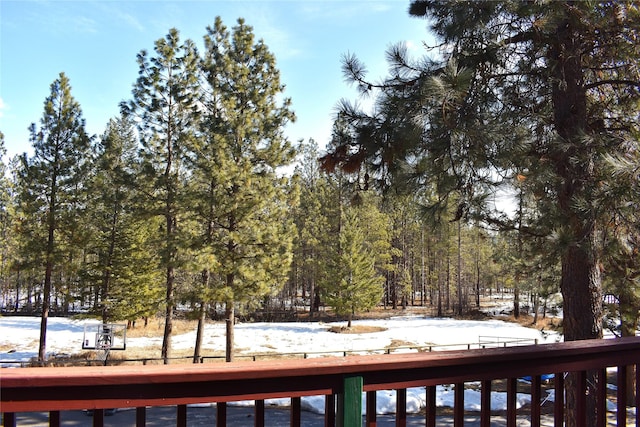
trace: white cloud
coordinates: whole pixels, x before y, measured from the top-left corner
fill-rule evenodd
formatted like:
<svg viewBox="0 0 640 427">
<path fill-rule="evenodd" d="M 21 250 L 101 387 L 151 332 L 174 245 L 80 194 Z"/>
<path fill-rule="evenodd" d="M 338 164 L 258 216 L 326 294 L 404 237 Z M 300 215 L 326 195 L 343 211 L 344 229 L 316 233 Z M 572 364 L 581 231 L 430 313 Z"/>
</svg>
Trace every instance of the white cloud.
<svg viewBox="0 0 640 427">
<path fill-rule="evenodd" d="M 109 2 L 107 3 L 97 3 L 96 6 L 99 7 L 104 14 L 108 14 L 112 16 L 116 22 L 122 23 L 126 27 L 131 28 L 139 32 L 143 32 L 145 28 L 143 24 L 132 14 L 122 10 L 121 6 L 126 6 L 126 3 L 118 2 Z"/>
<path fill-rule="evenodd" d="M 298 57 L 305 52 L 301 45 L 302 41 L 294 36 L 291 31 L 286 30 L 287 26 L 281 24 L 282 16 L 273 8 L 264 6 L 253 9 L 244 15 L 247 24 L 253 27 L 253 32 L 257 40 L 262 39 L 271 52 L 275 54 L 278 60 L 287 59 Z M 234 21 L 233 24 L 229 23 L 230 28 L 236 24 Z"/>
<path fill-rule="evenodd" d="M 3 118 L 4 116 L 4 111 L 8 109 L 8 107 L 4 102 L 4 101 L 1 96 L 0 99 L 0 118 Z"/>
<path fill-rule="evenodd" d="M 336 21 L 349 22 L 355 19 L 363 19 L 364 16 L 373 13 L 375 14 L 388 12 L 391 8 L 391 5 L 383 1 L 371 1 L 369 0 L 344 2 L 339 0 L 320 2 L 316 1 L 300 2 L 300 11 L 309 19 L 328 19 L 335 22 Z"/>
<path fill-rule="evenodd" d="M 97 25 L 96 21 L 90 18 L 84 16 L 80 16 L 76 18 L 72 18 L 76 32 L 85 33 L 97 33 L 97 28 L 96 30 Z"/>
</svg>

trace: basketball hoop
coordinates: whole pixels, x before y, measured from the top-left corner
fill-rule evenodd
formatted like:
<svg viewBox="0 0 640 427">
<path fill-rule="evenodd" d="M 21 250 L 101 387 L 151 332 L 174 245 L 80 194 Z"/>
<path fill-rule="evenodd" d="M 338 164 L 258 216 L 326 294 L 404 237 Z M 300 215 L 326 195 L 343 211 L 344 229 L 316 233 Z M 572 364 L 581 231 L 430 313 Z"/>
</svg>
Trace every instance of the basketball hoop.
<svg viewBox="0 0 640 427">
<path fill-rule="evenodd" d="M 93 323 L 84 325 L 84 332 L 82 345 L 82 349 L 89 350 L 96 350 L 98 354 L 97 358 L 106 366 L 108 357 L 111 350 L 126 350 L 126 324 L 104 323 L 106 324 Z"/>
</svg>

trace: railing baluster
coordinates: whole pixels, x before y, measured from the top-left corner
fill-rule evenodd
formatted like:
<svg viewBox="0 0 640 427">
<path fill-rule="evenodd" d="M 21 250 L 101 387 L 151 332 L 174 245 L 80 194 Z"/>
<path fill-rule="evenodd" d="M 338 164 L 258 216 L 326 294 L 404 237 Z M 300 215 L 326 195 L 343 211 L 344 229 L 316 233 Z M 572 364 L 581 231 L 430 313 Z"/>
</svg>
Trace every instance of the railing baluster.
<svg viewBox="0 0 640 427">
<path fill-rule="evenodd" d="M 325 396 L 325 427 L 336 427 L 336 396 L 333 394 Z"/>
<path fill-rule="evenodd" d="M 617 369 L 617 390 L 616 394 L 617 404 L 617 426 L 626 426 L 626 414 L 627 392 L 627 366 L 619 366 Z"/>
<path fill-rule="evenodd" d="M 363 376 L 346 376 L 343 381 L 343 389 L 338 398 L 338 427 L 348 427 L 361 425 L 362 421 L 362 402 L 363 380 Z"/>
<path fill-rule="evenodd" d="M 426 389 L 426 427 L 436 427 L 436 386 L 427 386 Z"/>
<path fill-rule="evenodd" d="M 185 405 L 177 405 L 177 409 L 176 426 L 179 427 L 186 427 L 187 425 L 187 406 Z"/>
<path fill-rule="evenodd" d="M 301 397 L 291 397 L 290 420 L 290 427 L 301 427 Z"/>
<path fill-rule="evenodd" d="M 368 391 L 366 394 L 366 424 L 365 422 L 366 427 L 377 427 L 377 395 L 376 391 Z"/>
<path fill-rule="evenodd" d="M 406 407 L 407 399 L 407 391 L 405 388 L 396 390 L 396 427 L 406 427 L 407 423 L 407 411 Z"/>
<path fill-rule="evenodd" d="M 60 412 L 58 411 L 51 411 L 49 414 L 49 427 L 60 427 L 61 423 Z"/>
<path fill-rule="evenodd" d="M 227 406 L 226 402 L 217 402 L 216 407 L 216 426 L 219 427 L 226 427 L 227 421 Z"/>
<path fill-rule="evenodd" d="M 606 415 L 607 389 L 607 373 L 605 368 L 597 370 L 596 406 L 596 427 L 606 427 L 607 422 Z"/>
<path fill-rule="evenodd" d="M 93 427 L 104 427 L 104 409 L 94 409 L 93 412 Z"/>
<path fill-rule="evenodd" d="M 540 427 L 541 417 L 541 375 L 533 375 L 531 381 L 530 389 L 531 401 L 531 427 Z"/>
<path fill-rule="evenodd" d="M 136 410 L 136 427 L 145 427 L 146 425 L 146 407 L 142 406 L 144 407 L 137 407 Z"/>
<path fill-rule="evenodd" d="M 16 427 L 16 414 L 14 413 L 3 413 L 3 427 Z"/>
<path fill-rule="evenodd" d="M 562 427 L 564 422 L 564 374 L 562 372 L 554 374 L 554 427 Z"/>
<path fill-rule="evenodd" d="M 481 383 L 481 418 L 480 423 L 481 427 L 490 427 L 491 413 L 491 388 L 492 380 L 483 380 Z"/>
<path fill-rule="evenodd" d="M 255 401 L 255 408 L 254 413 L 255 411 L 254 417 L 255 415 L 254 427 L 264 427 L 265 425 L 265 401 L 262 399 Z"/>
<path fill-rule="evenodd" d="M 635 386 L 636 384 L 635 393 L 635 409 L 636 427 L 640 427 L 640 363 L 635 364 Z"/>
<path fill-rule="evenodd" d="M 517 390 L 517 378 L 509 378 L 506 380 L 507 384 L 507 427 L 516 427 L 516 412 Z"/>
<path fill-rule="evenodd" d="M 464 423 L 464 383 L 456 383 L 454 386 L 454 427 L 463 427 Z"/>
<path fill-rule="evenodd" d="M 587 372 L 583 370 L 575 373 L 576 377 L 577 389 L 576 415 L 576 425 L 581 426 L 586 425 L 586 411 L 587 405 L 586 401 L 587 379 Z"/>
</svg>

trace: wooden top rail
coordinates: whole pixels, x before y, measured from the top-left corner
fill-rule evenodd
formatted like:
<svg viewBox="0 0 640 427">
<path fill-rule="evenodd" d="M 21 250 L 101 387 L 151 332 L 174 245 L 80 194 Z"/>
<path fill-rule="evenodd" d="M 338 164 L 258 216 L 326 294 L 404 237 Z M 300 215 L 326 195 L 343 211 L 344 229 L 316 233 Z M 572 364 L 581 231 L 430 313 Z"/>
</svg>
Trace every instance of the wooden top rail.
<svg viewBox="0 0 640 427">
<path fill-rule="evenodd" d="M 442 384 L 489 379 L 510 378 L 636 364 L 640 362 L 640 336 L 616 339 L 579 341 L 531 346 L 422 353 L 356 356 L 298 360 L 275 360 L 218 364 L 200 364 L 59 368 L 21 368 L 0 370 L 0 400 L 3 412 L 40 411 L 169 405 L 334 394 L 342 392 L 345 377 L 362 376 L 365 391 Z"/>
</svg>

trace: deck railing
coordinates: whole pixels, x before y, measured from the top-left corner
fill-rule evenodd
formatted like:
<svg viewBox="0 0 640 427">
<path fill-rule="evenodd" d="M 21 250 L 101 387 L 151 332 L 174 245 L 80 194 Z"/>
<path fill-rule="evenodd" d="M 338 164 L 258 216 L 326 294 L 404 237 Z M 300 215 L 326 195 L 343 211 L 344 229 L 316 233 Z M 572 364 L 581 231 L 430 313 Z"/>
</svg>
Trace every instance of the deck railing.
<svg viewBox="0 0 640 427">
<path fill-rule="evenodd" d="M 363 408 L 365 426 L 376 426 L 376 391 L 397 390 L 396 426 L 405 426 L 407 422 L 406 389 L 425 386 L 425 426 L 436 426 L 436 385 L 455 384 L 454 426 L 462 426 L 464 421 L 464 383 L 479 381 L 481 386 L 480 426 L 490 426 L 492 415 L 490 405 L 492 380 L 505 380 L 507 395 L 506 423 L 515 427 L 517 418 L 516 401 L 518 378 L 531 377 L 531 405 L 528 415 L 532 426 L 541 426 L 541 375 L 554 374 L 555 400 L 553 414 L 556 426 L 562 425 L 565 413 L 564 387 L 566 374 L 572 374 L 581 390 L 576 401 L 577 425 L 586 425 L 587 416 L 599 426 L 607 425 L 606 411 L 607 377 L 615 369 L 618 409 L 614 421 L 619 426 L 627 426 L 627 371 L 635 367 L 635 407 L 639 405 L 640 337 L 594 340 L 527 346 L 421 353 L 276 360 L 219 364 L 187 364 L 179 365 L 1 369 L 0 399 L 4 427 L 15 426 L 18 412 L 50 412 L 49 425 L 60 426 L 60 411 L 93 409 L 93 426 L 102 426 L 105 408 L 136 407 L 136 425 L 145 426 L 146 407 L 176 405 L 175 425 L 186 427 L 188 404 L 217 402 L 216 425 L 225 427 L 227 402 L 255 400 L 255 426 L 265 425 L 264 399 L 291 398 L 291 426 L 301 426 L 301 398 L 305 396 L 325 396 L 325 426 L 353 427 L 363 425 Z M 589 409 L 586 395 L 596 395 L 595 408 Z M 595 381 L 588 381 L 595 372 Z"/>
</svg>

